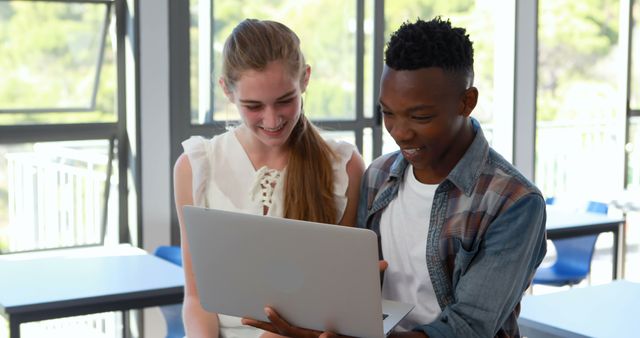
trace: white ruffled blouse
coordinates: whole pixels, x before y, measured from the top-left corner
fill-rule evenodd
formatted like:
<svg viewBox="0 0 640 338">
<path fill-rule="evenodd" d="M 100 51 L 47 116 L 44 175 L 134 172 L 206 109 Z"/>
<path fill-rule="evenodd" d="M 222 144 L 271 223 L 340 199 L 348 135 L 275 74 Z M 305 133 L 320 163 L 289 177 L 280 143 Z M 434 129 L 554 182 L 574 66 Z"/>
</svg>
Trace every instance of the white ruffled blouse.
<svg viewBox="0 0 640 338">
<path fill-rule="evenodd" d="M 192 166 L 193 184 L 193 195 L 194 205 L 231 211 L 263 215 L 264 206 L 268 208 L 268 216 L 283 217 L 283 180 L 286 170 L 280 171 L 264 167 L 255 170 L 247 154 L 232 130 L 211 139 L 195 136 L 183 142 L 183 146 Z M 332 164 L 334 175 L 334 199 L 338 210 L 337 220 L 341 219 L 347 204 L 346 192 L 348 185 L 347 163 L 356 149 L 352 144 L 327 140 L 328 144 L 338 156 Z"/>
</svg>

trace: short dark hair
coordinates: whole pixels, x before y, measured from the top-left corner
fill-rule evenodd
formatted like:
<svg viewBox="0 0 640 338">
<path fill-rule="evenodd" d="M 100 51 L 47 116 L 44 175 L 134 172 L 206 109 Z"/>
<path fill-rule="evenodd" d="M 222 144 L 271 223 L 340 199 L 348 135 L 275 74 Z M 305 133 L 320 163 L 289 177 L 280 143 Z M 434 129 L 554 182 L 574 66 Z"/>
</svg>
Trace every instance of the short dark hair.
<svg viewBox="0 0 640 338">
<path fill-rule="evenodd" d="M 385 53 L 385 62 L 387 66 L 395 70 L 413 70 L 432 67 L 437 67 L 449 72 L 461 75 L 466 81 L 465 86 L 472 86 L 474 73 L 473 66 L 473 47 L 465 28 L 452 27 L 449 20 L 443 21 L 439 16 L 429 21 L 418 19 L 415 23 L 405 22 L 392 34 Z"/>
</svg>

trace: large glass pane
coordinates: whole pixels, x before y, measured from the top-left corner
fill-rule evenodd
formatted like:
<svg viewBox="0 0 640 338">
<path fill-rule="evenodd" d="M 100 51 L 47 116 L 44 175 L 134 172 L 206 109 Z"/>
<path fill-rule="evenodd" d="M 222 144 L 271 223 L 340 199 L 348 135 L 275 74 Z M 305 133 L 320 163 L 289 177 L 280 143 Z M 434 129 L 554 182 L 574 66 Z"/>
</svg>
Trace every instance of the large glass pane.
<svg viewBox="0 0 640 338">
<path fill-rule="evenodd" d="M 210 33 L 212 27 L 211 22 L 212 13 L 211 6 L 212 0 L 189 0 L 190 20 L 190 26 L 189 30 L 190 40 L 190 89 L 191 123 L 203 123 L 211 121 L 211 108 L 212 90 L 216 86 L 216 82 L 212 81 L 213 77 L 212 70 L 212 65 Z"/>
<path fill-rule="evenodd" d="M 627 252 L 626 261 L 625 279 L 636 282 L 640 282 L 640 209 L 637 208 L 640 206 L 640 117 L 633 117 L 629 119 L 629 142 L 626 147 L 627 153 L 627 188 L 630 192 L 626 197 L 631 199 L 629 203 L 635 206 L 627 210 L 626 219 L 626 228 L 627 232 L 626 237 Z"/>
<path fill-rule="evenodd" d="M 2 1 L 0 5 L 0 71 L 2 77 L 0 84 L 0 124 L 69 123 L 115 121 L 115 96 L 116 92 L 113 27 L 103 40 L 107 20 L 108 5 L 101 3 L 73 3 L 30 1 Z M 97 97 L 94 105 L 94 93 L 97 89 Z"/>
<path fill-rule="evenodd" d="M 536 157 L 535 168 L 536 182 L 546 196 L 569 196 L 563 199 L 581 203 L 586 199 L 595 199 L 622 188 L 622 172 L 623 122 L 625 112 L 620 105 L 618 96 L 622 89 L 615 72 L 624 52 L 619 50 L 619 2 L 602 0 L 585 2 L 542 0 L 539 2 L 537 112 Z"/>
<path fill-rule="evenodd" d="M 372 85 L 380 79 L 373 79 L 374 74 L 373 65 L 374 20 L 373 22 L 374 5 L 373 1 L 365 1 L 364 26 L 364 38 L 363 83 L 363 114 L 365 118 L 371 118 L 374 116 L 374 112 L 376 105 L 376 100 L 378 93 L 374 93 Z"/>
<path fill-rule="evenodd" d="M 629 141 L 626 147 L 627 155 L 627 176 L 626 181 L 627 185 L 630 189 L 634 189 L 640 191 L 640 117 L 633 117 L 629 119 Z"/>
<path fill-rule="evenodd" d="M 632 10 L 632 31 L 631 54 L 631 85 L 630 90 L 631 92 L 630 103 L 631 109 L 640 110 L 640 1 L 635 0 Z"/>
<path fill-rule="evenodd" d="M 100 244 L 104 225 L 106 243 L 117 243 L 118 200 L 117 163 L 115 153 L 112 165 L 112 174 L 108 186 L 106 180 L 108 170 L 109 142 L 105 140 L 77 141 L 0 145 L 0 253 L 96 244 Z M 107 185 L 110 190 L 108 203 L 105 203 L 105 189 Z"/>
<path fill-rule="evenodd" d="M 414 21 L 418 17 L 428 20 L 436 16 L 451 20 L 452 25 L 466 28 L 474 47 L 474 65 L 475 75 L 474 84 L 480 92 L 478 105 L 471 115 L 481 122 L 483 130 L 491 145 L 507 159 L 511 160 L 512 154 L 514 61 L 515 9 L 515 1 L 491 0 L 463 0 L 447 1 L 425 0 L 397 0 L 385 2 L 385 42 L 389 39 L 392 32 L 398 29 L 404 21 Z M 383 153 L 397 148 L 392 138 L 385 131 L 383 143 Z"/>
<path fill-rule="evenodd" d="M 352 131 L 347 131 L 327 130 L 321 130 L 321 134 L 325 139 L 329 140 L 333 140 L 337 141 L 346 142 L 351 144 L 355 144 L 355 133 Z"/>
<path fill-rule="evenodd" d="M 214 10 L 212 56 L 203 61 L 207 54 L 201 50 L 208 38 L 204 31 L 207 27 L 201 23 L 208 14 L 202 2 L 208 0 L 191 0 L 192 16 L 192 45 L 197 43 L 200 49 L 197 53 L 201 57 L 197 61 L 192 59 L 192 64 L 197 62 L 199 70 L 192 69 L 192 85 L 197 82 L 198 90 L 192 90 L 192 95 L 199 95 L 197 99 L 192 97 L 192 123 L 207 123 L 207 106 L 208 92 L 203 90 L 202 85 L 212 84 L 213 100 L 212 119 L 216 121 L 239 119 L 235 108 L 228 103 L 217 83 L 220 73 L 222 47 L 226 38 L 237 24 L 245 18 L 267 19 L 279 21 L 286 24 L 299 35 L 303 52 L 312 69 L 310 84 L 304 97 L 305 112 L 310 118 L 318 120 L 335 119 L 355 119 L 356 2 L 336 0 L 274 0 L 266 2 L 261 0 L 225 0 L 215 1 Z M 208 67 L 209 58 L 213 59 L 213 72 L 202 71 Z M 192 8 L 199 8 L 197 12 Z"/>
</svg>

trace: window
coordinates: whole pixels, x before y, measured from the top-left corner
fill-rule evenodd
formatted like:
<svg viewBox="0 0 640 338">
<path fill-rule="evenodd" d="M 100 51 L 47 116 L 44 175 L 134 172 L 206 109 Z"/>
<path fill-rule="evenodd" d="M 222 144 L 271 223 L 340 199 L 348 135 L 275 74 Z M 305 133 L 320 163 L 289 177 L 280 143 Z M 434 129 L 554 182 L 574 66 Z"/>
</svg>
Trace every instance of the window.
<svg viewBox="0 0 640 338">
<path fill-rule="evenodd" d="M 640 56 L 640 20 L 640 2 L 636 1 L 632 3 L 631 15 L 632 13 L 631 32 L 630 58 L 631 68 L 629 72 L 630 84 L 630 90 L 628 130 L 628 142 L 625 147 L 627 158 L 626 180 L 625 183 L 627 188 L 632 189 L 640 189 L 640 92 L 640 62 L 637 61 Z"/>
<path fill-rule="evenodd" d="M 625 92 L 621 74 L 617 73 L 625 51 L 620 51 L 619 30 L 620 3 L 616 1 L 597 1 L 583 2 L 540 0 L 539 4 L 536 156 L 535 175 L 537 185 L 546 196 L 571 195 L 577 202 L 622 189 L 622 158 L 625 111 L 618 94 Z"/>
<path fill-rule="evenodd" d="M 4 190 L 0 222 L 4 223 L 1 247 L 3 252 L 12 252 L 75 246 L 101 244 L 106 235 L 111 236 L 107 242 L 116 243 L 117 218 L 118 194 L 105 196 L 105 192 L 117 190 L 117 175 L 111 175 L 114 171 L 113 154 L 109 154 L 112 148 L 108 140 L 85 140 L 81 141 L 41 142 L 15 144 L 2 147 L 0 154 L 0 166 L 3 170 L 4 181 L 0 188 Z M 105 212 L 113 216 L 106 217 Z"/>
<path fill-rule="evenodd" d="M 630 101 L 630 106 L 632 110 L 640 111 L 640 44 L 640 2 L 634 0 L 632 11 L 632 21 L 631 28 L 632 26 L 631 59 L 631 66 Z"/>
<path fill-rule="evenodd" d="M 116 36 L 116 1 L 2 1 L 0 5 L 0 70 L 2 77 L 0 84 L 0 253 L 102 244 L 106 242 L 117 243 L 120 239 L 119 230 L 121 206 L 126 199 L 119 196 L 120 186 L 127 183 L 122 178 L 122 166 L 127 163 L 122 138 L 123 123 L 117 101 L 119 84 L 117 70 L 120 63 L 116 46 L 120 37 Z"/>
<path fill-rule="evenodd" d="M 17 124 L 111 122 L 116 121 L 117 117 L 114 103 L 116 83 L 112 6 L 102 3 L 60 3 L 37 1 L 9 1 L 0 3 L 0 12 L 3 17 L 0 23 L 0 52 L 3 56 L 0 60 L 0 71 L 3 75 L 3 80 L 0 84 L 0 124 L 9 125 Z"/>
<path fill-rule="evenodd" d="M 472 114 L 481 124 L 483 130 L 491 145 L 506 158 L 510 160 L 512 156 L 514 66 L 515 2 L 494 0 L 470 0 L 444 1 L 424 0 L 420 1 L 410 0 L 385 1 L 385 28 L 384 37 L 387 42 L 391 33 L 407 20 L 414 21 L 416 17 L 428 19 L 438 15 L 451 21 L 452 25 L 466 28 L 474 47 L 474 67 L 475 75 L 474 84 L 479 90 L 479 102 Z M 397 145 L 385 130 L 383 154 L 397 149 Z"/>
<path fill-rule="evenodd" d="M 356 2 L 335 0 L 309 1 L 288 0 L 274 1 L 267 7 L 262 0 L 244 1 L 239 11 L 238 1 L 216 1 L 214 7 L 207 0 L 190 0 L 191 19 L 190 35 L 191 41 L 191 123 L 209 123 L 213 121 L 236 120 L 240 118 L 230 104 L 217 83 L 221 73 L 221 54 L 224 41 L 234 27 L 245 18 L 269 19 L 285 23 L 298 34 L 306 60 L 312 67 L 312 74 L 308 89 L 304 98 L 306 114 L 313 120 L 355 119 L 356 113 L 355 103 L 356 99 Z M 314 15 L 321 12 L 322 16 Z"/>
<path fill-rule="evenodd" d="M 124 44 L 126 34 L 133 32 L 132 16 L 124 0 L 20 1 L 0 1 L 0 111 L 0 254 L 93 245 L 112 244 L 128 241 L 128 212 L 134 209 L 129 207 L 127 192 L 131 145 L 127 143 L 126 107 L 135 100 L 135 94 L 125 101 L 124 50 L 130 51 L 136 46 Z M 122 334 L 122 314 L 107 313 L 22 324 L 22 336 L 28 337 L 81 335 L 99 337 L 113 337 Z M 5 323 L 0 321 L 0 336 L 7 336 Z M 130 31 L 123 30 L 125 19 L 130 27 Z"/>
<path fill-rule="evenodd" d="M 628 188 L 636 189 L 640 189 L 640 116 L 630 118 L 629 125 L 629 142 L 626 147 L 628 159 L 627 162 L 627 175 L 626 180 Z"/>
</svg>

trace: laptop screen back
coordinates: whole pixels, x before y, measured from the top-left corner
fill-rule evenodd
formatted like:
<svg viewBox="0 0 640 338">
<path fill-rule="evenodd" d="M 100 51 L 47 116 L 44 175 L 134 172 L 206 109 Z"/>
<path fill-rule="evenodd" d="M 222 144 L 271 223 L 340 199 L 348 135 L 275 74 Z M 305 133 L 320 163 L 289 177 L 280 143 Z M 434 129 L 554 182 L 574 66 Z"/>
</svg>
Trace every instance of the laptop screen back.
<svg viewBox="0 0 640 338">
<path fill-rule="evenodd" d="M 185 206 L 184 211 L 186 229 L 198 291 L 202 305 L 207 311 L 268 321 L 263 310 L 265 305 L 270 305 L 293 325 L 318 330 L 329 330 L 350 336 L 369 337 L 383 337 L 383 330 L 378 261 L 377 236 L 369 230 L 324 224 Z"/>
</svg>

